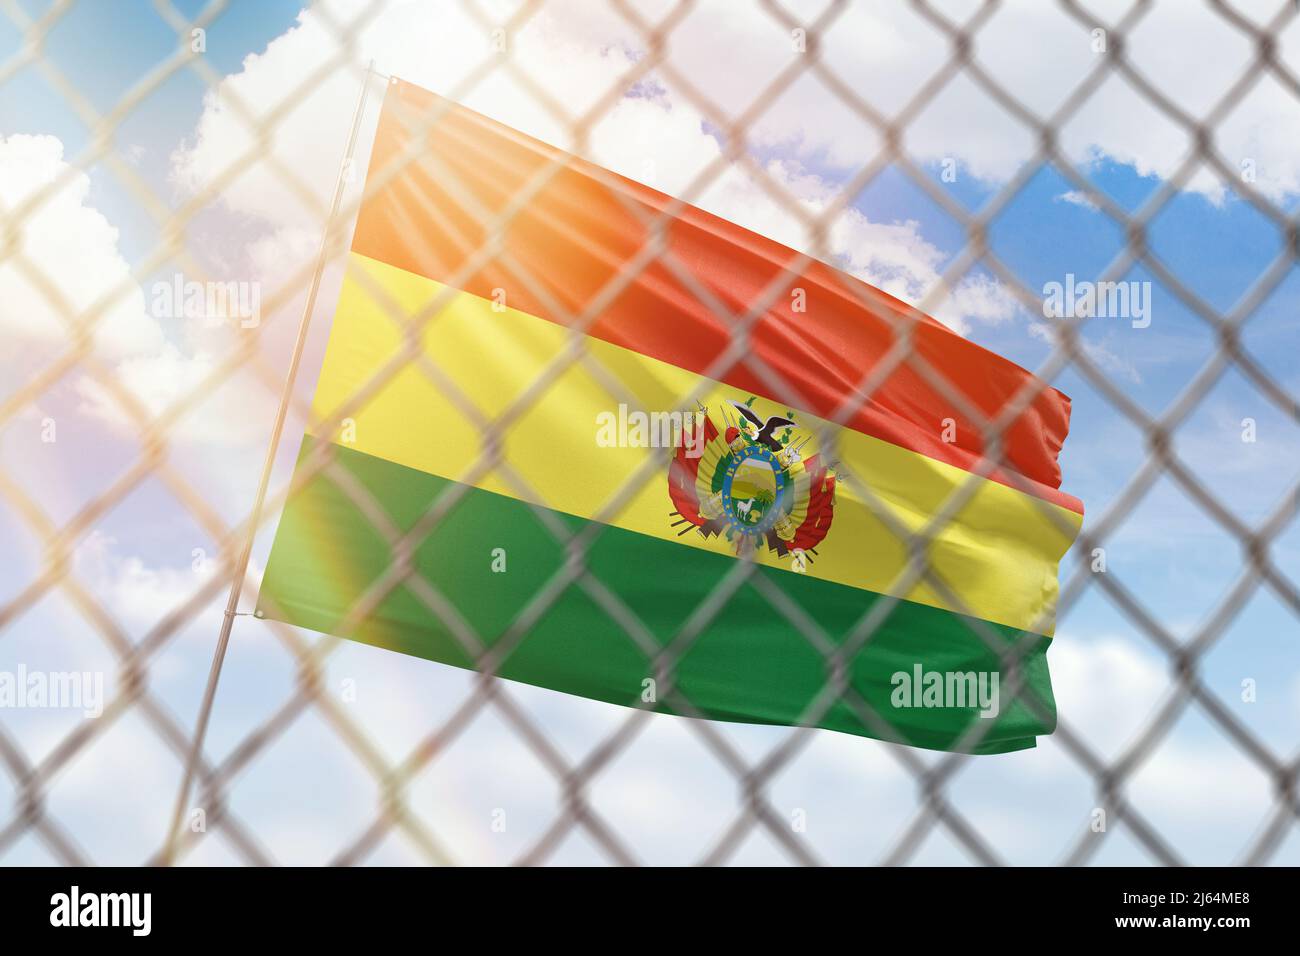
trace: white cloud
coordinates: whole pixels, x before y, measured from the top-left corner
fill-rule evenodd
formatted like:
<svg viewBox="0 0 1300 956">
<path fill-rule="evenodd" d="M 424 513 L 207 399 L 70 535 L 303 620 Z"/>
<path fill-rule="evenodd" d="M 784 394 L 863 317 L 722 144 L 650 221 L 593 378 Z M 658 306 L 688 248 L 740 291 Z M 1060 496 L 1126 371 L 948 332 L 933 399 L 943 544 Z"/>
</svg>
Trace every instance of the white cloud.
<svg viewBox="0 0 1300 956">
<path fill-rule="evenodd" d="M 80 171 L 33 209 L 18 228 L 19 248 L 30 269 L 25 271 L 11 258 L 0 259 L 0 326 L 10 347 L 5 360 L 30 362 L 32 351 L 59 354 L 73 343 L 72 333 L 59 308 L 29 276 L 32 270 L 47 278 L 75 316 L 94 307 L 120 287 L 126 290 L 96 318 L 93 333 L 94 353 L 151 414 L 157 415 L 183 396 L 214 366 L 213 349 L 221 344 L 221 330 L 208 322 L 177 319 L 173 330 L 149 310 L 146 296 L 118 248 L 119 232 L 102 213 L 89 204 L 90 180 Z M 53 136 L 17 134 L 0 140 L 0 204 L 10 211 L 68 173 L 62 142 Z M 228 442 L 246 436 L 251 414 L 266 415 L 265 401 L 256 388 L 236 395 L 236 406 L 217 409 L 207 402 L 173 437 L 191 441 Z M 138 430 L 135 421 L 98 380 L 82 372 L 71 378 L 73 393 L 79 397 L 79 411 L 128 435 Z"/>
<path fill-rule="evenodd" d="M 1054 201 L 1063 202 L 1078 206 L 1094 211 L 1098 209 L 1097 204 L 1085 193 L 1079 190 L 1068 190 L 1054 197 Z"/>
<path fill-rule="evenodd" d="M 1057 5 L 1018 0 L 1003 5 L 975 35 L 974 57 L 999 85 L 1040 117 L 1049 117 L 1108 54 L 1094 51 L 1090 31 Z M 1126 57 L 1162 94 L 1199 120 L 1230 90 L 1254 54 L 1252 43 L 1206 4 L 1153 4 L 1126 38 Z M 903 107 L 951 56 L 951 45 L 939 32 L 902 3 L 852 6 L 826 39 L 826 61 L 848 85 L 888 113 Z M 986 92 L 962 75 L 948 85 L 905 131 L 905 149 L 924 163 L 955 157 L 973 176 L 993 182 L 1006 182 L 1037 150 L 1037 133 L 994 102 Z M 1139 174 L 1169 178 L 1178 168 L 1191 145 L 1188 133 L 1124 80 L 1112 73 L 1060 130 L 1060 147 L 1070 161 L 1085 167 L 1103 158 L 1132 166 Z M 1300 132 L 1300 115 L 1293 95 L 1268 79 L 1242 96 L 1215 131 L 1217 145 L 1232 172 L 1248 157 L 1256 161 L 1258 189 L 1275 199 L 1300 192 L 1300 159 L 1293 147 Z M 830 120 L 841 112 L 826 92 L 810 87 L 807 96 L 788 98 L 770 117 L 771 125 L 793 124 L 804 147 L 843 157 L 846 165 L 861 164 L 869 141 L 850 124 Z M 1224 184 L 1202 167 L 1187 187 L 1216 202 L 1224 199 Z M 1129 3 L 1090 4 L 1100 18 L 1113 23 L 1128 11 Z M 1277 14 L 1277 4 L 1258 2 L 1238 5 L 1261 22 Z M 1284 59 L 1289 51 L 1293 65 L 1300 33 L 1292 28 L 1279 37 Z M 950 15 L 960 21 L 974 13 L 974 4 L 951 4 Z M 868 36 L 883 39 L 864 56 L 859 44 Z M 753 74 L 772 69 L 771 57 L 752 64 Z M 726 14 L 710 5 L 716 19 Z"/>
<path fill-rule="evenodd" d="M 275 261 L 287 248 L 304 255 L 331 190 L 350 116 L 340 105 L 355 101 L 358 79 L 349 71 L 339 71 L 306 93 L 276 126 L 273 154 L 311 193 L 315 202 L 304 204 L 266 162 L 256 162 L 220 194 L 226 209 L 262 222 L 270 232 L 253 249 L 257 262 Z M 253 141 L 228 101 L 232 94 L 263 109 L 273 109 L 316 66 L 329 60 L 338 43 L 310 10 L 260 55 L 252 56 L 209 97 L 193 138 L 173 155 L 175 180 L 186 191 L 197 190 L 243 160 Z M 685 97 L 653 82 L 640 95 L 618 98 L 593 127 L 585 153 L 606 167 L 681 196 L 722 150 L 700 113 Z M 537 83 L 575 115 L 626 72 L 644 52 L 624 24 L 562 7 L 544 11 L 510 42 L 515 59 Z M 439 92 L 452 93 L 458 81 L 491 54 L 483 27 L 459 11 L 398 4 L 357 34 L 358 61 L 374 55 L 380 69 Z M 838 216 L 829 231 L 830 257 L 848 271 L 904 299 L 917 302 L 935 288 L 945 254 L 924 238 L 917 222 L 874 223 L 853 208 Z M 796 248 L 812 251 L 802 223 L 739 167 L 731 165 L 692 199 L 700 206 Z M 563 147 L 574 148 L 568 128 L 502 69 L 459 98 L 468 106 Z M 1014 299 L 986 275 L 963 278 L 933 309 L 940 318 L 962 331 L 970 321 L 1002 321 L 1017 311 Z M 824 210 L 835 198 L 836 186 L 797 161 L 772 161 L 765 172 L 808 211 Z M 430 37 L 439 55 L 429 56 Z"/>
<path fill-rule="evenodd" d="M 1131 639 L 1109 636 L 1093 639 L 1066 630 L 1053 641 L 1049 654 L 1054 690 L 1060 716 L 1081 734 L 1091 745 L 1112 756 L 1133 740 L 1152 714 L 1170 684 L 1167 670 L 1158 659 L 1137 650 Z"/>
<path fill-rule="evenodd" d="M 150 567 L 138 556 L 121 555 L 115 538 L 100 531 L 92 531 L 78 547 L 74 556 L 74 569 L 79 578 L 85 581 L 112 612 L 130 627 L 145 630 L 157 623 L 196 593 L 212 576 L 216 568 L 215 556 L 196 555 L 190 567 Z"/>
<path fill-rule="evenodd" d="M 130 286 L 125 295 L 103 312 L 94 332 L 94 345 L 101 356 L 112 360 L 159 348 L 163 342 L 162 329 L 147 315 L 143 293 L 130 277 L 130 267 L 118 250 L 118 232 L 101 213 L 87 203 L 91 181 L 78 172 L 26 217 L 18 230 L 20 255 L 60 293 L 75 318 L 125 282 Z M 72 341 L 69 326 L 59 308 L 11 258 L 0 259 L 0 325 L 10 343 L 66 346 Z M 68 172 L 61 141 L 52 136 L 16 134 L 0 140 L 0 205 L 11 211 Z"/>
<path fill-rule="evenodd" d="M 458 98 L 469 107 L 678 196 L 721 151 L 698 104 L 670 78 L 656 72 L 598 116 L 584 145 L 573 143 L 569 124 L 550 105 L 577 117 L 589 108 L 646 54 L 646 41 L 615 11 L 556 0 L 505 41 L 525 81 L 498 67 Z M 308 255 L 330 193 L 358 84 L 356 72 L 334 68 L 275 123 L 273 153 L 313 198 L 306 204 L 265 161 L 227 98 L 233 92 L 260 114 L 276 108 L 310 73 L 337 54 L 338 40 L 314 11 L 304 11 L 294 25 L 209 95 L 193 137 L 173 155 L 175 180 L 184 191 L 197 191 L 232 166 L 247 166 L 219 197 L 226 209 L 260 222 L 267 231 L 251 253 L 253 268 Z M 787 158 L 766 164 L 766 173 L 808 209 L 821 209 L 835 196 L 836 182 L 876 156 L 881 144 L 875 131 L 817 80 L 804 74 L 766 106 L 749 132 L 751 145 L 778 150 Z M 761 9 L 705 2 L 674 30 L 667 61 L 727 116 L 738 116 L 772 77 L 797 58 L 786 30 Z M 950 56 L 950 46 L 937 30 L 903 5 L 851 5 L 821 40 L 825 65 L 887 115 L 907 104 Z M 1098 62 L 1089 33 L 1053 5 L 1008 3 L 976 35 L 976 54 L 983 67 L 1041 116 L 1054 111 Z M 1251 51 L 1213 12 L 1192 4 L 1162 5 L 1144 17 L 1128 38 L 1128 55 L 1180 108 L 1204 112 L 1229 85 Z M 994 184 L 1009 180 L 1037 150 L 1036 135 L 963 75 L 946 85 L 905 129 L 904 148 L 919 163 L 956 161 L 965 174 Z M 396 3 L 355 33 L 355 63 L 374 57 L 380 69 L 441 93 L 450 93 L 492 54 L 487 28 L 460 8 Z M 1103 160 L 1130 165 L 1138 174 L 1166 177 L 1176 172 L 1189 146 L 1186 134 L 1129 85 L 1113 77 L 1103 82 L 1060 130 L 1060 146 L 1070 161 L 1085 169 Z M 873 222 L 851 209 L 829 229 L 830 255 L 851 272 L 915 303 L 934 289 L 945 254 L 926 239 L 917 222 Z M 1277 199 L 1300 191 L 1300 158 L 1291 146 L 1300 134 L 1300 112 L 1287 92 L 1265 81 L 1244 97 L 1217 131 L 1217 145 L 1233 169 L 1250 160 L 1259 190 Z M 691 200 L 707 209 L 799 249 L 811 250 L 802 224 L 738 167 L 732 166 Z M 1003 321 L 1019 312 L 1014 298 L 989 276 L 964 277 L 932 311 L 963 332 L 973 323 Z M 1187 187 L 1219 203 L 1227 193 L 1216 177 L 1202 168 Z M 1187 50 L 1210 49 L 1197 71 L 1186 71 Z M 330 6 L 344 22 L 363 8 L 352 1 Z M 1087 207 L 1087 195 L 1069 190 L 1056 198 Z M 545 106 L 532 92 L 538 86 L 551 101 Z"/>
<path fill-rule="evenodd" d="M 252 377 L 236 372 L 204 397 L 193 410 L 187 412 L 168 433 L 173 441 L 196 442 L 218 445 L 238 445 L 263 432 L 274 411 L 274 395 Z M 219 363 L 209 351 L 200 350 L 187 354 L 169 343 L 156 351 L 123 359 L 115 368 L 115 379 L 136 397 L 149 415 L 157 417 L 206 379 Z M 83 376 L 74 384 L 80 399 L 79 412 L 126 432 L 135 430 L 134 420 L 105 386 L 95 379 Z M 231 386 L 232 379 L 240 384 L 237 388 Z"/>
<path fill-rule="evenodd" d="M 1112 336 L 1106 335 L 1100 340 L 1090 336 L 1086 330 L 1079 335 L 1079 343 L 1085 355 L 1096 365 L 1104 371 L 1109 372 L 1135 385 L 1142 383 L 1142 376 L 1136 365 L 1130 360 L 1113 349 L 1110 344 Z M 1048 322 L 1036 320 L 1030 322 L 1026 328 L 1029 334 L 1053 347 L 1057 345 L 1057 337 Z M 1069 321 L 1055 319 L 1051 321 Z"/>
<path fill-rule="evenodd" d="M 907 4 L 849 4 L 821 39 L 822 63 L 887 118 L 899 114 L 954 55 L 950 39 Z M 1090 30 L 1056 4 L 1016 0 L 1002 5 L 974 36 L 974 58 L 996 83 L 1042 119 L 1058 110 L 1109 53 L 1095 51 Z M 1253 44 L 1207 4 L 1152 4 L 1125 39 L 1127 59 L 1166 97 L 1195 119 L 1202 119 L 1233 86 L 1254 55 Z M 795 60 L 788 31 L 758 6 L 742 8 L 718 0 L 699 4 L 672 34 L 668 61 L 730 116 L 738 116 L 779 72 Z M 1006 110 L 964 73 L 944 85 L 903 131 L 904 149 L 922 164 L 956 159 L 966 174 L 993 183 L 1007 182 L 1038 150 L 1037 132 Z M 1178 169 L 1191 145 L 1189 134 L 1130 84 L 1111 73 L 1060 129 L 1060 146 L 1068 160 L 1085 168 L 1103 159 L 1132 166 L 1139 174 L 1168 178 Z M 854 171 L 875 156 L 881 145 L 878 133 L 818 80 L 803 76 L 763 111 L 750 137 L 760 146 L 779 146 Z M 1233 176 L 1244 160 L 1252 160 L 1258 190 L 1275 199 L 1300 193 L 1300 156 L 1293 147 L 1300 135 L 1300 111 L 1293 95 L 1268 76 L 1239 97 L 1215 131 L 1216 144 Z M 559 16 L 581 11 L 584 36 L 617 35 L 638 47 L 646 46 L 616 14 L 572 3 L 549 7 Z M 1217 203 L 1227 194 L 1217 175 L 1202 167 L 1187 186 Z M 1300 60 L 1300 30 L 1293 24 L 1277 38 L 1280 57 L 1293 71 Z M 1132 5 L 1119 0 L 1089 5 L 1104 22 L 1118 22 Z M 1261 24 L 1277 15 L 1276 3 L 1260 0 L 1236 5 Z M 938 5 L 959 24 L 977 12 L 977 4 L 957 2 Z M 1112 51 L 1117 38 L 1106 37 Z"/>
</svg>

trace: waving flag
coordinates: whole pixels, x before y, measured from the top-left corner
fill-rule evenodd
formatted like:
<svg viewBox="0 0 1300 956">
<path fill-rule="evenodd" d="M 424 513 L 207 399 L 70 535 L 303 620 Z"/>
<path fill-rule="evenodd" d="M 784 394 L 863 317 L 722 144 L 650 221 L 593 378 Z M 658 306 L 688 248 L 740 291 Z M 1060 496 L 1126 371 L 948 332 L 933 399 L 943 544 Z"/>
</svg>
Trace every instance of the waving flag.
<svg viewBox="0 0 1300 956">
<path fill-rule="evenodd" d="M 304 436 L 298 468 L 307 470 L 327 442 L 334 462 L 303 482 L 282 515 L 258 601 L 261 615 L 465 668 L 489 648 L 499 676 L 600 700 L 716 719 L 816 726 L 933 748 L 992 753 L 1025 748 L 1054 727 L 1055 713 L 1045 656 L 1054 628 L 1058 562 L 1079 529 L 1083 506 L 1061 490 L 1057 456 L 1068 430 L 1069 400 L 1025 371 L 872 287 L 768 239 L 537 141 L 422 89 L 394 80 L 386 93 L 349 263 L 312 409 L 338 429 Z M 925 549 L 932 576 L 908 574 L 909 541 L 938 515 Z M 982 435 L 987 421 L 1004 423 L 997 468 L 985 462 Z M 843 695 L 830 683 L 842 647 Z M 1011 661 L 1018 661 L 1024 695 L 1013 694 Z M 892 354 L 907 332 L 907 361 Z"/>
</svg>

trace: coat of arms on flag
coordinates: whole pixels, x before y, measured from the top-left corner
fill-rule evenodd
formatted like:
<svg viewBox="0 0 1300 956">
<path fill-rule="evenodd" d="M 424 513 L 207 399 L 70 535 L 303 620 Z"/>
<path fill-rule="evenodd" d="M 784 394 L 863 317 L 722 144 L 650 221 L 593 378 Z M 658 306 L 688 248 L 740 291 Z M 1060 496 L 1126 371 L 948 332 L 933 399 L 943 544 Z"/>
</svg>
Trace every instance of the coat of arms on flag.
<svg viewBox="0 0 1300 956">
<path fill-rule="evenodd" d="M 685 438 L 670 467 L 669 493 L 675 508 L 673 526 L 688 525 L 678 535 L 694 530 L 706 537 L 718 534 L 733 545 L 738 555 L 761 545 L 779 557 L 791 556 L 791 570 L 802 571 L 814 560 L 817 545 L 827 536 L 832 522 L 836 480 L 832 465 L 813 453 L 806 458 L 801 452 L 812 436 L 796 436 L 794 418 L 776 414 L 763 418 L 754 410 L 755 396 L 745 402 L 731 401 L 720 406 L 725 429 L 720 431 L 705 406 L 700 405 L 700 419 L 692 427 L 703 431 Z"/>
</svg>

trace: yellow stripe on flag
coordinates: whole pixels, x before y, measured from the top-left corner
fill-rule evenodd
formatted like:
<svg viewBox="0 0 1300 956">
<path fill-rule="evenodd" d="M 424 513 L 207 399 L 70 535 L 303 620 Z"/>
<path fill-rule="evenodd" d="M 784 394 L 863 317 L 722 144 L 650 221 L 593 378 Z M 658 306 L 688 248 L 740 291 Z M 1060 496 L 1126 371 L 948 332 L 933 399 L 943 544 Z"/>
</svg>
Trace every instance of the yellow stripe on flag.
<svg viewBox="0 0 1300 956">
<path fill-rule="evenodd" d="M 422 331 L 420 360 L 408 363 L 356 413 L 344 439 L 356 450 L 448 479 L 467 482 L 484 450 L 485 429 L 534 387 L 533 400 L 515 413 L 502 433 L 505 464 L 528 491 L 497 469 L 472 481 L 477 487 L 644 534 L 719 553 L 735 553 L 727 541 L 691 533 L 679 538 L 672 523 L 666 459 L 615 512 L 605 513 L 620 491 L 656 451 L 640 447 L 602 447 L 597 442 L 599 415 L 618 412 L 619 403 L 646 412 L 684 411 L 695 394 L 720 430 L 726 427 L 720 411 L 728 400 L 744 402 L 749 396 L 739 390 L 608 342 L 574 333 L 554 323 L 463 292 L 454 292 Z M 1049 635 L 1053 633 L 1058 561 L 1076 535 L 1081 515 L 856 431 L 840 429 L 836 447 L 825 457 L 839 459 L 848 475 L 837 486 L 833 525 L 807 575 Z M 317 419 L 328 419 L 404 348 L 403 324 L 423 314 L 444 285 L 352 252 L 313 406 Z M 956 608 L 925 583 L 898 594 L 897 580 L 906 562 L 906 546 L 875 513 L 858 487 L 860 481 L 901 527 L 920 530 L 959 487 L 976 481 L 974 494 L 932 540 L 929 551 L 932 566 L 962 602 Z M 805 459 L 818 452 L 816 435 L 826 422 L 796 410 L 798 432 L 814 436 L 802 450 Z M 791 562 L 759 547 L 757 561 L 789 570 Z M 584 356 L 558 375 L 547 371 L 562 355 Z M 436 384 L 441 378 L 460 391 L 456 401 Z M 762 413 L 783 414 L 786 408 L 766 401 Z"/>
</svg>

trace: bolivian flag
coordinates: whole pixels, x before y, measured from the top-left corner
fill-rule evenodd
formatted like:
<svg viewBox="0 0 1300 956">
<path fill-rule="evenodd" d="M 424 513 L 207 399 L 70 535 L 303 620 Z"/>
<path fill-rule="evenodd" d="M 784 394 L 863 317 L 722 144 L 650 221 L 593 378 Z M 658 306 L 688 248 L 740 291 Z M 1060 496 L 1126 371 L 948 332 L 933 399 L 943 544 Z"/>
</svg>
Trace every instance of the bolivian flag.
<svg viewBox="0 0 1300 956">
<path fill-rule="evenodd" d="M 321 427 L 304 436 L 292 495 L 281 519 L 258 601 L 261 615 L 412 655 L 607 702 L 722 720 L 810 725 L 932 748 L 994 753 L 1029 747 L 1056 724 L 1045 654 L 1054 628 L 1058 562 L 1081 525 L 1082 504 L 1061 491 L 1057 457 L 1068 429 L 1069 399 L 1026 372 L 872 287 L 761 236 L 537 141 L 424 90 L 393 80 L 385 98 L 347 271 L 312 409 Z M 924 549 L 928 575 L 907 574 L 910 543 L 939 514 Z M 996 468 L 984 460 L 983 426 L 1004 422 Z M 910 328 L 909 358 L 900 364 L 891 352 Z"/>
</svg>

